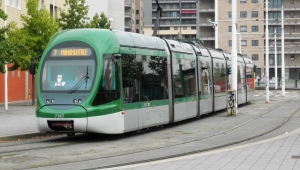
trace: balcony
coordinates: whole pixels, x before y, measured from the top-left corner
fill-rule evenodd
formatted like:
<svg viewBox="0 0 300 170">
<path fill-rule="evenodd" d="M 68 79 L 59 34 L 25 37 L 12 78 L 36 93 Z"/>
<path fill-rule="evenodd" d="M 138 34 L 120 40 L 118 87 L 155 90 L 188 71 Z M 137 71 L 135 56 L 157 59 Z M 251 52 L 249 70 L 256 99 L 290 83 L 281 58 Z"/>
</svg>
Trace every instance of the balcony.
<svg viewBox="0 0 300 170">
<path fill-rule="evenodd" d="M 159 0 L 159 2 L 160 4 L 165 3 L 178 3 L 181 1 L 179 0 Z M 154 0 L 152 0 L 152 3 L 156 4 L 156 1 Z"/>
<path fill-rule="evenodd" d="M 131 20 L 132 16 L 132 13 L 125 13 L 125 18 L 130 18 Z"/>
</svg>

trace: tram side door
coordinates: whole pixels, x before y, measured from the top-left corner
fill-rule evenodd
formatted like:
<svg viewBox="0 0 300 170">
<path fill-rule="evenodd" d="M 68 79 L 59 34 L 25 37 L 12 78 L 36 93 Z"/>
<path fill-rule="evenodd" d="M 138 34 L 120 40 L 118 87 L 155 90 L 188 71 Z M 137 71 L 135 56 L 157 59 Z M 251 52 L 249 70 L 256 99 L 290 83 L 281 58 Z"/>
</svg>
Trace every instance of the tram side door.
<svg viewBox="0 0 300 170">
<path fill-rule="evenodd" d="M 200 97 L 200 114 L 204 114 L 209 113 L 213 111 L 213 86 L 212 77 L 211 62 L 210 58 L 205 56 L 201 56 L 200 59 L 201 60 L 199 66 L 201 72 L 199 77 L 200 81 L 199 87 L 201 92 Z"/>
</svg>

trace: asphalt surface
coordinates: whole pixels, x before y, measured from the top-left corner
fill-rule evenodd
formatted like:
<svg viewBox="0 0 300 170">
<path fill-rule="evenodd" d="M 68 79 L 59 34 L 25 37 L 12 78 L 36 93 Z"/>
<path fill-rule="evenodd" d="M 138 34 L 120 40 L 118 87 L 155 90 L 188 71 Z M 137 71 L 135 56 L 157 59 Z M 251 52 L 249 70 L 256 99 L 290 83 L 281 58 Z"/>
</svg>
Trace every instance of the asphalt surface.
<svg viewBox="0 0 300 170">
<path fill-rule="evenodd" d="M 285 97 L 281 97 L 281 91 L 270 91 L 270 102 L 266 105 L 265 98 L 265 91 L 257 90 L 255 94 L 255 100 L 250 104 L 239 107 L 237 116 L 227 117 L 226 111 L 222 111 L 200 118 L 199 121 L 189 121 L 186 123 L 172 126 L 154 133 L 148 133 L 128 139 L 125 141 L 120 141 L 125 149 L 132 150 L 145 150 L 145 152 L 136 152 L 128 156 L 129 158 L 116 156 L 114 160 L 110 159 L 92 160 L 86 163 L 90 165 L 88 169 L 109 168 L 118 164 L 122 167 L 111 169 L 300 169 L 300 165 L 298 157 L 300 158 L 300 137 L 299 122 L 300 114 L 298 111 L 300 107 L 300 93 L 296 90 L 287 90 Z M 4 105 L 0 103 L 0 141 L 12 140 L 22 138 L 29 138 L 38 135 L 44 135 L 39 133 L 36 125 L 35 110 L 35 106 L 31 106 L 31 101 L 24 101 L 20 102 L 9 103 L 8 110 L 5 110 Z M 76 163 L 69 163 L 58 166 L 51 166 L 36 169 L 87 169 L 85 165 L 80 162 Z M 148 140 L 155 137 L 150 146 L 146 146 L 136 140 Z M 123 166 L 122 165 L 126 164 L 126 159 L 135 162 L 144 162 L 133 165 Z M 103 153 L 102 157 L 109 155 L 114 155 L 111 152 Z M 158 156 L 157 152 L 162 160 L 155 160 Z M 154 160 L 149 162 L 146 160 Z"/>
</svg>

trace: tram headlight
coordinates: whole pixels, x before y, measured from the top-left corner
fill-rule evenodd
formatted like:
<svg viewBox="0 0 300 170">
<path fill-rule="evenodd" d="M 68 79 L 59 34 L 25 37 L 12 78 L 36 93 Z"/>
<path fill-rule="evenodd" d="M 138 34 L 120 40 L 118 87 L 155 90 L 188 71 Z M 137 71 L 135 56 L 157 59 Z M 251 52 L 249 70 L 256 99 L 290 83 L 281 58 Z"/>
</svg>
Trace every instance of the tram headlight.
<svg viewBox="0 0 300 170">
<path fill-rule="evenodd" d="M 48 99 L 46 99 L 46 103 L 50 103 L 50 100 Z"/>
<path fill-rule="evenodd" d="M 54 99 L 51 99 L 51 103 L 54 103 Z"/>
<path fill-rule="evenodd" d="M 82 103 L 82 99 L 78 99 L 78 103 Z"/>
<path fill-rule="evenodd" d="M 73 99 L 73 102 L 74 104 L 77 103 L 77 99 Z"/>
</svg>

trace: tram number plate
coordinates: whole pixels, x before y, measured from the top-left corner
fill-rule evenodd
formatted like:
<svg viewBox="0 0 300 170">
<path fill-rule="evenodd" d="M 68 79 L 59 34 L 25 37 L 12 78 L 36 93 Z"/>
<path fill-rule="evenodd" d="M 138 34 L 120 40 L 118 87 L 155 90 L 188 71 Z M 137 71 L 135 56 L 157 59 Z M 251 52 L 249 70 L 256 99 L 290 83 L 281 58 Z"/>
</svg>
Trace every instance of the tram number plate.
<svg viewBox="0 0 300 170">
<path fill-rule="evenodd" d="M 55 114 L 55 118 L 64 118 L 64 114 Z"/>
</svg>

